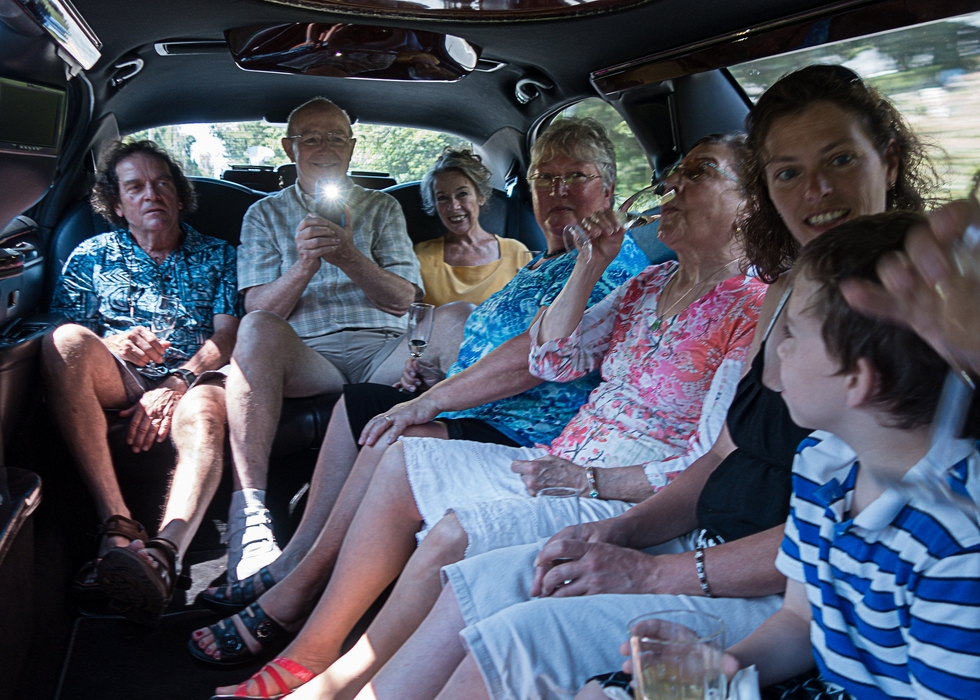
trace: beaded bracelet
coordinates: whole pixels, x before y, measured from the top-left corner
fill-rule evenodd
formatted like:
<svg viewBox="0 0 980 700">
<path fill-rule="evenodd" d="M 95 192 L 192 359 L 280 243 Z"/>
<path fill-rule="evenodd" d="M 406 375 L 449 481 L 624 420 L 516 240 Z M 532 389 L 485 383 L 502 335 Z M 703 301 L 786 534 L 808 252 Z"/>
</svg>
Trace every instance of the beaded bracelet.
<svg viewBox="0 0 980 700">
<path fill-rule="evenodd" d="M 698 547 L 695 552 L 695 563 L 698 580 L 702 591 L 705 596 L 710 598 L 713 597 L 710 591 L 706 576 L 704 564 L 704 548 Z"/>
</svg>

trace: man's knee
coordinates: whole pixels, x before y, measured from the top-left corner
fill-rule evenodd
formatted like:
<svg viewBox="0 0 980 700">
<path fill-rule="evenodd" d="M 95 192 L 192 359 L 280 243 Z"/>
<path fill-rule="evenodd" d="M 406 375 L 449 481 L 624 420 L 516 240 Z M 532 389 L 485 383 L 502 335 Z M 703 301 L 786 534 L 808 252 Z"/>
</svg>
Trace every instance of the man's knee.
<svg viewBox="0 0 980 700">
<path fill-rule="evenodd" d="M 236 359 L 247 358 L 250 354 L 263 350 L 268 351 L 277 349 L 282 342 L 286 342 L 294 338 L 298 340 L 298 336 L 289 324 L 279 316 L 273 313 L 261 310 L 248 313 L 242 320 L 237 333 L 235 349 L 233 354 Z"/>
<path fill-rule="evenodd" d="M 101 344 L 100 340 L 92 331 L 78 324 L 66 324 L 58 327 L 50 334 L 44 337 L 42 344 L 42 356 L 46 362 L 59 359 L 63 361 L 70 358 L 76 358 L 87 353 L 93 342 Z"/>
<path fill-rule="evenodd" d="M 192 431 L 214 442 L 223 441 L 226 422 L 226 414 L 225 393 L 222 387 L 214 385 L 201 385 L 193 388 L 180 400 L 174 413 L 173 426 L 175 437 L 185 431 Z"/>
</svg>

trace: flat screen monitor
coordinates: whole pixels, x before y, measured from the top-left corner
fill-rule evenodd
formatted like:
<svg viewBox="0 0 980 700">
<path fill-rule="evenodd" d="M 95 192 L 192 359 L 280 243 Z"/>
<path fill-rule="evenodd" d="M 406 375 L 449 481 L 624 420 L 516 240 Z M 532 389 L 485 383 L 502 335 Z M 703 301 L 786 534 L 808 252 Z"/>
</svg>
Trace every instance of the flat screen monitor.
<svg viewBox="0 0 980 700">
<path fill-rule="evenodd" d="M 67 91 L 5 78 L 0 78 L 0 152 L 50 156 L 57 156 L 60 150 L 63 133 Z"/>
</svg>

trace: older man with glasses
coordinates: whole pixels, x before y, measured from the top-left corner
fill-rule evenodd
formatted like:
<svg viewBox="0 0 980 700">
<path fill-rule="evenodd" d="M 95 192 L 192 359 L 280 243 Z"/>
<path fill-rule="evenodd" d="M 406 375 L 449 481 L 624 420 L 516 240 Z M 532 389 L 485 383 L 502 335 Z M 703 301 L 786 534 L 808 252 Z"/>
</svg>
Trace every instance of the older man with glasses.
<svg viewBox="0 0 980 700">
<path fill-rule="evenodd" d="M 325 98 L 313 98 L 290 113 L 282 147 L 297 167 L 297 183 L 254 204 L 244 216 L 239 260 L 239 289 L 244 293 L 247 315 L 242 323 L 227 384 L 229 430 L 235 469 L 235 485 L 229 518 L 229 580 L 250 576 L 279 555 L 264 502 L 269 456 L 283 397 L 303 397 L 342 390 L 343 384 L 370 381 L 392 383 L 401 373 L 401 364 L 382 367 L 406 329 L 406 311 L 421 294 L 421 277 L 400 205 L 390 195 L 356 186 L 346 174 L 356 144 L 346 112 Z"/>
</svg>

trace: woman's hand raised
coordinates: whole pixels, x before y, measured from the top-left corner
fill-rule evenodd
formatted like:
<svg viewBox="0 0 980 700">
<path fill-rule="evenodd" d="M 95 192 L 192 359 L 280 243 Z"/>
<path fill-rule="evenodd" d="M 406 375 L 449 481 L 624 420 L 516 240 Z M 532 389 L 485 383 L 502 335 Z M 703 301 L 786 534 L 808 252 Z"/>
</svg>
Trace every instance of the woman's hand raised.
<svg viewBox="0 0 980 700">
<path fill-rule="evenodd" d="M 588 217 L 581 222 L 581 226 L 589 236 L 592 246 L 592 259 L 588 266 L 603 270 L 617 257 L 620 251 L 626 231 L 620 222 L 615 211 L 610 209 L 597 212 Z M 584 263 L 584 256 L 579 257 Z"/>
</svg>

